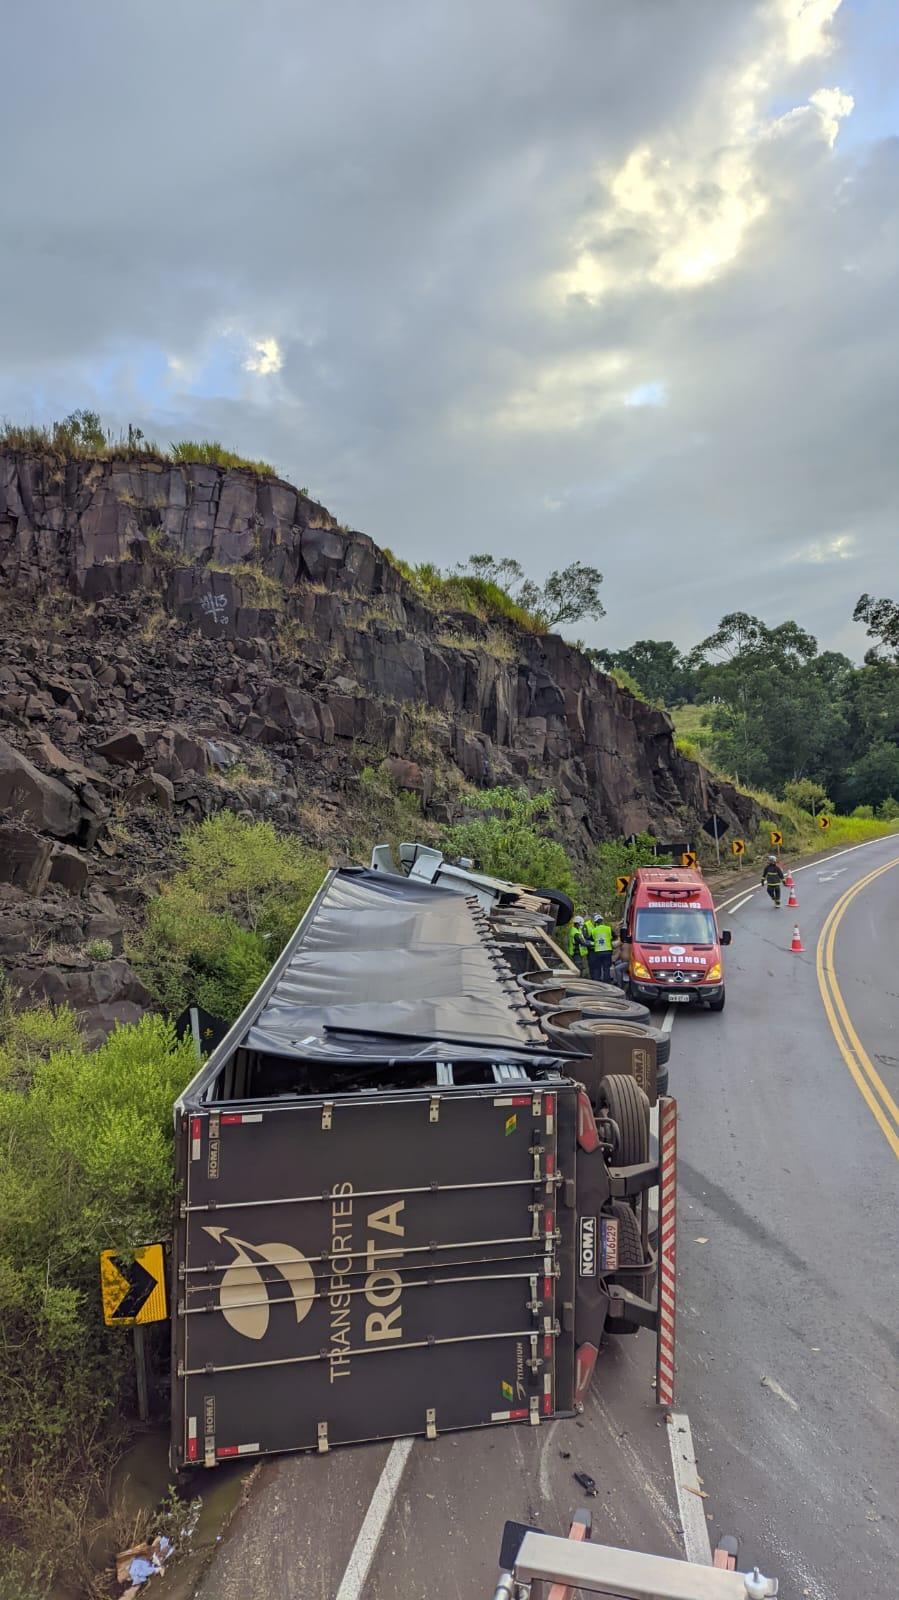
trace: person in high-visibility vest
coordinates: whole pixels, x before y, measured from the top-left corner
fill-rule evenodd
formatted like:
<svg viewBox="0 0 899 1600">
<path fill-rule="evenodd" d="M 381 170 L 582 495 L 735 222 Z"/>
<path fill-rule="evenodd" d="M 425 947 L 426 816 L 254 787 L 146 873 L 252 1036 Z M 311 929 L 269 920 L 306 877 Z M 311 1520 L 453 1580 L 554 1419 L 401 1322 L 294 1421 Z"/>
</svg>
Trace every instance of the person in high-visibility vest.
<svg viewBox="0 0 899 1600">
<path fill-rule="evenodd" d="M 592 948 L 592 938 L 588 938 L 587 927 L 583 915 L 577 915 L 572 921 L 569 948 L 569 954 L 580 970 L 584 961 L 589 959 L 589 954 Z"/>
<path fill-rule="evenodd" d="M 590 977 L 598 981 L 609 982 L 611 977 L 613 935 L 610 923 L 600 912 L 593 915 L 588 925 L 590 929 L 592 949 L 588 955 L 588 965 Z"/>
</svg>

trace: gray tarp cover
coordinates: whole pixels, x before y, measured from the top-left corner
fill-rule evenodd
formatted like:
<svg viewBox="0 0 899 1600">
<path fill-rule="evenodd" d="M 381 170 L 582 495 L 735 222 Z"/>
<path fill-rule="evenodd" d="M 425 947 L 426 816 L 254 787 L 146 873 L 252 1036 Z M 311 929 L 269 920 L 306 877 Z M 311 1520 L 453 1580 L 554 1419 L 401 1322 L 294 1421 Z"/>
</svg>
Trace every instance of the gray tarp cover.
<svg viewBox="0 0 899 1600">
<path fill-rule="evenodd" d="M 489 1055 L 523 1053 L 530 1057 L 543 1040 L 529 1013 L 522 1008 L 523 995 L 486 941 L 469 905 L 459 893 L 374 871 L 336 873 L 290 954 L 283 972 L 242 1042 L 246 1049 L 307 1059 L 362 1056 L 448 1058 L 477 1056 L 486 1046 Z"/>
</svg>

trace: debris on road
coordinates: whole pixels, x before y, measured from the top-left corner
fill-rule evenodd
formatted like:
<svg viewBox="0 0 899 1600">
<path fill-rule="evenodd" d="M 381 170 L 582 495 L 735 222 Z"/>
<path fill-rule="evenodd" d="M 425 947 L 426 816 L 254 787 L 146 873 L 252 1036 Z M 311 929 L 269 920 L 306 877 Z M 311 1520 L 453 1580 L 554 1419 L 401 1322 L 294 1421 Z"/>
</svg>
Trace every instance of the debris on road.
<svg viewBox="0 0 899 1600">
<path fill-rule="evenodd" d="M 595 1497 L 598 1492 L 597 1485 L 592 1476 L 584 1472 L 575 1472 L 573 1476 L 588 1497 Z"/>
<path fill-rule="evenodd" d="M 761 1386 L 765 1387 L 781 1399 L 797 1413 L 800 1409 L 798 1402 L 783 1389 L 777 1381 L 767 1375 L 763 1375 L 761 1379 Z"/>
</svg>

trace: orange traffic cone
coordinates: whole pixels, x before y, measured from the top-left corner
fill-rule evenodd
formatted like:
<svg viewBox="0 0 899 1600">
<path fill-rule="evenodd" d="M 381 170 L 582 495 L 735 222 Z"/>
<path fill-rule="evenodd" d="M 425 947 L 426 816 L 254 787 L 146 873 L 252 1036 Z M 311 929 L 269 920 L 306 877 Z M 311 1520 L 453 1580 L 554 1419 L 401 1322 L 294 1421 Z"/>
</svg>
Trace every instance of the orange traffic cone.
<svg viewBox="0 0 899 1600">
<path fill-rule="evenodd" d="M 798 906 L 798 902 L 792 878 L 791 877 L 789 884 L 789 895 L 787 904 L 789 908 L 794 908 Z"/>
<path fill-rule="evenodd" d="M 787 888 L 792 889 L 794 885 L 794 881 L 792 872 L 788 870 L 784 878 L 784 883 Z"/>
<path fill-rule="evenodd" d="M 794 926 L 793 935 L 790 948 L 792 952 L 804 953 L 804 948 L 801 939 L 798 924 Z"/>
</svg>

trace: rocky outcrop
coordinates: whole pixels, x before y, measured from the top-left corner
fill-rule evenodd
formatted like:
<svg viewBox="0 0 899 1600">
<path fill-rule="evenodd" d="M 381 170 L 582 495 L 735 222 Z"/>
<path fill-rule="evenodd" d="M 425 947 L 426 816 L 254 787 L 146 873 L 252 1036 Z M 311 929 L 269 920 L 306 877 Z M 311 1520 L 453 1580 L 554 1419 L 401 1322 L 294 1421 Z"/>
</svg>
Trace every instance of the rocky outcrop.
<svg viewBox="0 0 899 1600">
<path fill-rule="evenodd" d="M 0 957 L 22 989 L 46 992 L 92 1010 L 143 1004 L 134 975 L 119 958 L 84 956 L 105 916 L 120 932 L 167 864 L 179 826 L 225 803 L 349 850 L 363 769 L 422 809 L 422 828 L 455 815 L 463 787 L 507 782 L 556 791 L 558 832 L 578 857 L 602 836 L 645 830 L 681 837 L 711 808 L 743 827 L 752 803 L 676 752 L 669 718 L 626 693 L 558 637 L 503 631 L 467 614 L 437 616 L 368 537 L 340 528 L 325 509 L 289 485 L 245 472 L 146 460 L 66 462 L 11 453 L 0 457 L 0 891 Z"/>
</svg>

